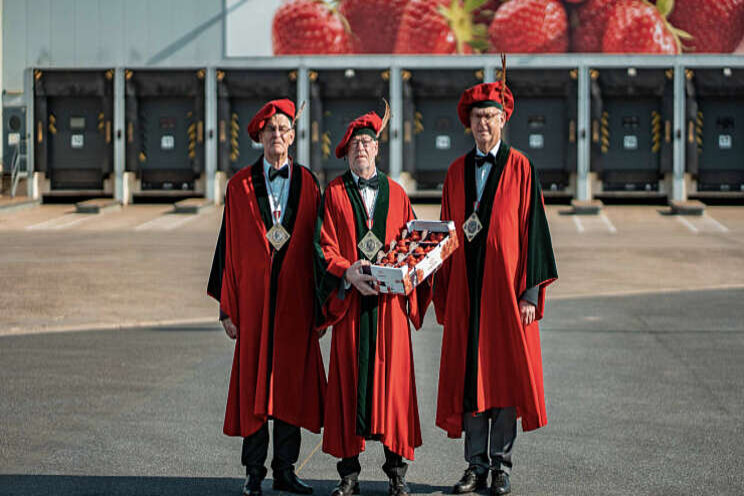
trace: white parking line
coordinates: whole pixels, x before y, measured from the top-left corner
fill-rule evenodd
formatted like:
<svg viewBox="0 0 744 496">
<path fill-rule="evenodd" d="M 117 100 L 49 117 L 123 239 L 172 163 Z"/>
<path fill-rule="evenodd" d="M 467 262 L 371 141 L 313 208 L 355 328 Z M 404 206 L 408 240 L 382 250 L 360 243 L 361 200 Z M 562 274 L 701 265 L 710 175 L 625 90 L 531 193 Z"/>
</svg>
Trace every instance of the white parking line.
<svg viewBox="0 0 744 496">
<path fill-rule="evenodd" d="M 194 220 L 197 216 L 197 215 L 181 215 L 185 218 L 183 218 L 176 221 L 167 226 L 167 227 L 164 229 L 169 231 L 175 229 L 184 225 L 189 222 Z"/>
<path fill-rule="evenodd" d="M 64 229 L 64 228 L 79 224 L 83 222 L 92 219 L 97 215 L 91 214 L 73 214 L 76 215 L 80 215 L 80 217 L 75 218 L 68 222 L 56 225 L 53 229 Z"/>
<path fill-rule="evenodd" d="M 721 232 L 729 232 L 729 229 L 718 221 L 711 217 L 706 214 L 705 216 L 703 217 L 717 229 Z"/>
<path fill-rule="evenodd" d="M 610 233 L 617 233 L 617 229 L 616 228 L 607 216 L 603 213 L 601 213 L 600 216 L 601 220 L 604 222 L 608 229 Z"/>
<path fill-rule="evenodd" d="M 67 214 L 60 217 L 53 218 L 42 222 L 25 227 L 26 230 L 44 229 L 48 226 L 53 225 L 57 222 L 62 219 L 70 218 L 74 214 Z"/>
<path fill-rule="evenodd" d="M 576 225 L 577 231 L 580 233 L 584 233 L 585 229 L 582 223 L 577 215 L 573 215 L 572 217 L 575 225 Z"/>
<path fill-rule="evenodd" d="M 65 215 L 44 221 L 30 226 L 26 226 L 25 230 L 60 230 L 78 224 L 96 217 L 98 216 L 91 214 L 83 214 L 71 213 Z"/>
<path fill-rule="evenodd" d="M 165 214 L 135 227 L 135 231 L 150 230 L 161 230 L 170 231 L 182 226 L 196 218 L 199 214 L 188 215 Z"/>
<path fill-rule="evenodd" d="M 675 216 L 678 222 L 679 222 L 685 226 L 692 232 L 696 234 L 700 232 L 699 231 L 697 227 L 696 227 L 689 221 L 683 216 L 679 215 Z"/>
<path fill-rule="evenodd" d="M 145 230 L 146 229 L 150 229 L 151 227 L 163 222 L 164 217 L 160 216 L 162 217 L 157 217 L 135 227 L 135 231 Z"/>
</svg>

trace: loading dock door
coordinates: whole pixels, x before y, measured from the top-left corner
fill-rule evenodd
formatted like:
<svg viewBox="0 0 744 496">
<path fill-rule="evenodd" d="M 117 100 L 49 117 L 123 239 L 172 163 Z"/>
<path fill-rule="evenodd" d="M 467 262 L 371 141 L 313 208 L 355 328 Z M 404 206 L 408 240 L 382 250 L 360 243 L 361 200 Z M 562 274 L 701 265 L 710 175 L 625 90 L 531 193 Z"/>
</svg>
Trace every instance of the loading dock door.
<svg viewBox="0 0 744 496">
<path fill-rule="evenodd" d="M 699 108 L 702 125 L 702 140 L 698 174 L 698 190 L 703 191 L 744 191 L 744 100 L 735 101 L 731 98 L 722 98 L 709 97 L 699 101 Z"/>
<path fill-rule="evenodd" d="M 563 189 L 567 187 L 567 177 L 565 170 L 567 139 L 566 100 L 562 98 L 524 98 L 519 100 L 518 105 L 506 127 L 507 141 L 527 155 L 538 170 L 543 189 L 550 190 Z"/>
<path fill-rule="evenodd" d="M 198 190 L 197 180 L 204 171 L 204 70 L 190 71 L 135 71 L 127 70 L 125 74 L 126 114 L 126 170 L 135 173 L 140 182 L 141 191 L 152 190 L 189 192 Z"/>
<path fill-rule="evenodd" d="M 141 128 L 143 132 L 143 147 L 140 164 L 143 189 L 186 190 L 194 189 L 194 173 L 192 169 L 190 154 L 196 154 L 196 143 L 203 141 L 203 130 L 193 115 L 193 99 L 185 97 L 149 97 L 140 99 Z"/>
<path fill-rule="evenodd" d="M 425 69 L 411 71 L 405 86 L 405 97 L 404 108 L 408 109 L 404 118 L 404 144 L 410 129 L 413 136 L 412 150 L 406 151 L 406 157 L 413 157 L 414 167 L 404 164 L 404 170 L 413 170 L 418 190 L 430 190 L 441 189 L 449 166 L 455 159 L 469 152 L 474 146 L 472 135 L 459 120 L 457 113 L 457 105 L 462 92 L 466 89 L 482 82 L 484 74 L 482 70 L 432 70 Z"/>
<path fill-rule="evenodd" d="M 660 177 L 660 156 L 659 151 L 662 128 L 659 99 L 651 97 L 633 98 L 613 98 L 605 98 L 604 105 L 606 128 L 609 132 L 609 145 L 603 157 L 603 186 L 606 191 L 620 190 L 629 191 L 658 191 L 658 181 Z"/>
<path fill-rule="evenodd" d="M 427 184 L 431 187 L 443 181 L 449 166 L 453 161 L 473 148 L 474 142 L 471 133 L 465 130 L 457 115 L 457 98 L 449 99 L 432 98 L 417 102 L 416 108 L 417 118 L 421 125 L 419 132 L 415 135 L 416 167 L 417 178 L 423 185 Z"/>
<path fill-rule="evenodd" d="M 113 169 L 113 70 L 103 71 L 44 71 L 36 69 L 34 73 L 34 126 L 31 132 L 35 150 L 33 171 L 44 174 L 49 181 L 52 190 L 93 190 L 103 192 L 106 188 L 104 181 L 109 177 Z"/>
<path fill-rule="evenodd" d="M 52 189 L 80 189 L 99 190 L 103 189 L 103 165 L 102 161 L 107 145 L 111 143 L 111 123 L 105 119 L 100 98 L 88 97 L 61 96 L 48 98 L 48 168 Z"/>
</svg>

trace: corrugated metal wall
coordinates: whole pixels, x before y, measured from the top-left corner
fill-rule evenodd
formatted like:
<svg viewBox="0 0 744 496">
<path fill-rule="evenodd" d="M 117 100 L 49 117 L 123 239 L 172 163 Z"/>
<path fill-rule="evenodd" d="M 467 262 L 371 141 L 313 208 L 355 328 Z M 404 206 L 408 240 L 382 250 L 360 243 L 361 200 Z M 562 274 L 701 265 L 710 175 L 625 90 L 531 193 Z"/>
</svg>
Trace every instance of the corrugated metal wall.
<svg viewBox="0 0 744 496">
<path fill-rule="evenodd" d="M 152 66 L 171 67 L 215 64 L 222 60 L 223 48 L 223 0 L 3 0 L 3 89 L 10 92 L 23 91 L 23 69 L 30 67 L 78 68 L 123 66 L 136 67 Z"/>
</svg>

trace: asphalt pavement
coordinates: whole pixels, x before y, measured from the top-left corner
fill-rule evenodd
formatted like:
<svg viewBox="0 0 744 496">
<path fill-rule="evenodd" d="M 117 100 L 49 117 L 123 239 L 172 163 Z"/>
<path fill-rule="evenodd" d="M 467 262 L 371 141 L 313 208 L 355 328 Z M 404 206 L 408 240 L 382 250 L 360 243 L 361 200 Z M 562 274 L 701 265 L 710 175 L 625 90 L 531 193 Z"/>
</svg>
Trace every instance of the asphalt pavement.
<svg viewBox="0 0 744 496">
<path fill-rule="evenodd" d="M 646 292 L 638 295 L 559 298 L 549 303 L 541 331 L 549 425 L 517 436 L 512 482 L 514 495 L 698 495 L 744 495 L 744 393 L 741 386 L 744 375 L 744 288 L 723 290 Z M 240 439 L 223 436 L 221 429 L 233 345 L 216 324 L 2 336 L 0 345 L 0 495 L 239 495 L 244 472 L 240 464 Z M 423 442 L 407 475 L 414 494 L 445 494 L 465 469 L 462 440 L 450 440 L 434 425 L 441 333 L 430 309 L 424 328 L 413 335 Z M 328 494 L 336 482 L 335 460 L 319 450 L 320 436 L 305 432 L 297 472 L 321 494 Z M 383 455 L 380 443 L 370 443 L 362 456 L 361 493 L 386 495 L 387 483 L 381 470 Z M 326 361 L 330 338 L 322 339 Z M 263 491 L 273 494 L 267 479 Z"/>
</svg>

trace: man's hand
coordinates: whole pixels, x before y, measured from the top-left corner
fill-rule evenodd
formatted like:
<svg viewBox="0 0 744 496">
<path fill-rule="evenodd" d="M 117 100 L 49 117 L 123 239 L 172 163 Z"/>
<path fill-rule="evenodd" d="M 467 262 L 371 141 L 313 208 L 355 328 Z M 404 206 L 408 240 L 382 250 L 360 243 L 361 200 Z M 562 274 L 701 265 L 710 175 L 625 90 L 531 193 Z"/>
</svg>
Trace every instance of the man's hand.
<svg viewBox="0 0 744 496">
<path fill-rule="evenodd" d="M 519 300 L 519 309 L 522 323 L 526 326 L 532 323 L 535 319 L 536 308 L 535 305 L 524 300 Z"/>
<path fill-rule="evenodd" d="M 238 330 L 234 323 L 233 323 L 229 317 L 228 317 L 220 321 L 227 335 L 231 339 L 236 339 L 238 334 Z"/>
<path fill-rule="evenodd" d="M 379 294 L 378 287 L 375 278 L 371 275 L 364 274 L 362 271 L 362 267 L 370 265 L 370 262 L 366 260 L 356 260 L 346 271 L 344 275 L 344 279 L 359 291 L 362 295 L 371 296 Z"/>
</svg>

